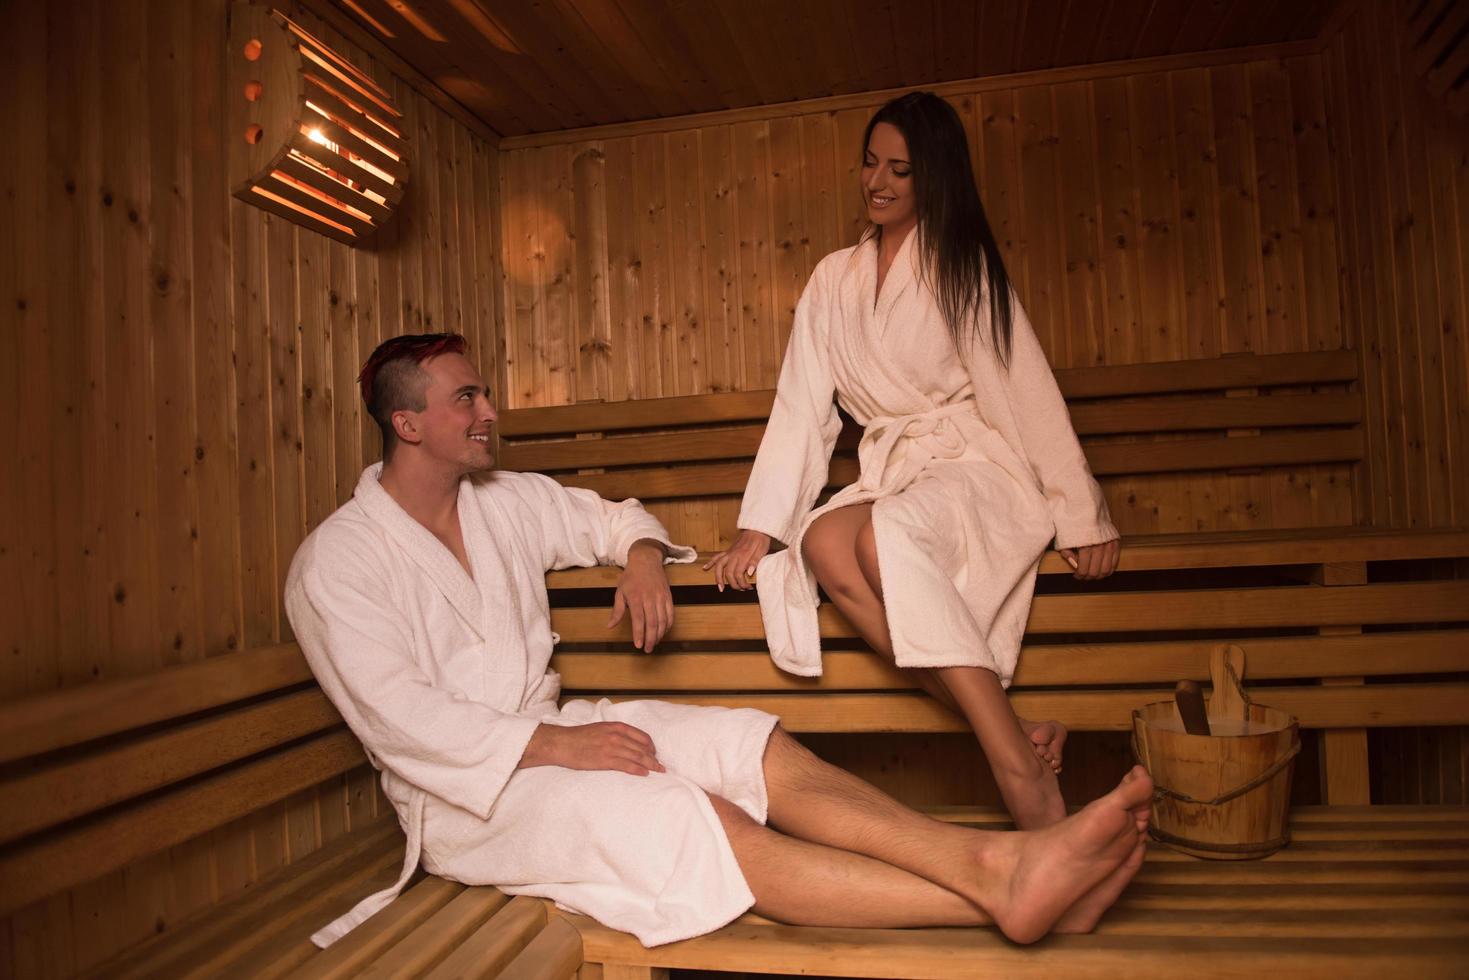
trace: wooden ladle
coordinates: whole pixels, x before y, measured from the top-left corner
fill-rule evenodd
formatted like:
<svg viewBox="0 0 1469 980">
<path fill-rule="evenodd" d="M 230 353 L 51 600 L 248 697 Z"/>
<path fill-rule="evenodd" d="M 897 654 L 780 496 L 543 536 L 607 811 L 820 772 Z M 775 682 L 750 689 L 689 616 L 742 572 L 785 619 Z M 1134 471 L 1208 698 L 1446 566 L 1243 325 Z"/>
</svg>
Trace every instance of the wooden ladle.
<svg viewBox="0 0 1469 980">
<path fill-rule="evenodd" d="M 1219 645 L 1211 651 L 1210 672 L 1213 691 L 1208 706 L 1208 716 L 1212 719 L 1227 719 L 1248 722 L 1248 700 L 1241 685 L 1245 669 L 1245 657 L 1243 649 L 1236 644 Z"/>
</svg>

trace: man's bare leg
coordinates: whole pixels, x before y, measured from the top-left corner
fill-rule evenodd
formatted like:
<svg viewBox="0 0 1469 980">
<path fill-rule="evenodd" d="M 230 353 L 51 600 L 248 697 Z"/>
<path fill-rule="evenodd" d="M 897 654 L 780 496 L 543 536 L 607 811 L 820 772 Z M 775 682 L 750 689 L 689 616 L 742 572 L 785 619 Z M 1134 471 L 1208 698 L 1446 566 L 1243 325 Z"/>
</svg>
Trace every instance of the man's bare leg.
<svg viewBox="0 0 1469 980">
<path fill-rule="evenodd" d="M 912 926 L 992 921 L 1017 942 L 1032 942 L 1052 930 L 1089 931 L 1142 865 L 1142 834 L 1147 827 L 1152 784 L 1138 767 L 1114 791 L 1063 822 L 1040 832 L 983 832 L 936 821 L 905 807 L 855 776 L 820 761 L 777 727 L 765 751 L 765 767 L 771 830 L 737 818 L 726 804 L 720 807 L 735 853 L 757 898 L 756 911 L 793 924 Z M 830 905 L 833 892 L 840 892 L 836 918 Z"/>
<path fill-rule="evenodd" d="M 985 668 L 957 667 L 916 672 L 926 691 L 964 716 L 981 743 L 1007 808 L 1021 829 L 1040 829 L 1064 818 L 1065 807 L 1054 771 L 1060 768 L 1057 753 L 1065 731 L 1056 723 L 1032 723 L 1027 729 L 1015 714 L 996 675 Z M 882 598 L 882 589 L 871 519 L 871 504 L 844 507 L 820 517 L 807 532 L 802 549 L 825 592 L 875 651 L 890 659 L 894 656 Z"/>
</svg>

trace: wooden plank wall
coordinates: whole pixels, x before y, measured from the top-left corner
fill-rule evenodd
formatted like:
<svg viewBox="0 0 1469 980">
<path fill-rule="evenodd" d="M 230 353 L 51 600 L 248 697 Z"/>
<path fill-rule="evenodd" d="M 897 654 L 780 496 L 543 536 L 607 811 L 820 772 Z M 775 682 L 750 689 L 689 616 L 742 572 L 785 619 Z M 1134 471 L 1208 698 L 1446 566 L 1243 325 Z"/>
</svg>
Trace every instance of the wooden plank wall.
<svg viewBox="0 0 1469 980">
<path fill-rule="evenodd" d="M 377 431 L 360 411 L 353 378 L 378 339 L 401 331 L 456 330 L 466 333 L 485 370 L 493 368 L 497 341 L 496 149 L 308 14 L 301 19 L 395 92 L 412 138 L 412 179 L 402 211 L 373 249 L 352 250 L 231 199 L 225 173 L 226 0 L 124 4 L 77 0 L 58 4 L 8 4 L 4 48 L 5 185 L 0 202 L 0 408 L 11 422 L 13 460 L 0 473 L 0 698 L 143 672 L 289 637 L 279 595 L 289 561 L 303 535 L 349 495 L 362 466 L 379 454 Z M 0 925 L 0 975 L 36 978 L 71 974 L 370 819 L 383 806 L 366 768 L 150 860 L 24 910 Z"/>
<path fill-rule="evenodd" d="M 1469 524 L 1469 210 L 1469 126 L 1429 93 L 1416 70 L 1404 27 L 1413 5 L 1402 0 L 1354 0 L 1327 38 L 1324 56 L 1333 162 L 1341 192 L 1339 223 L 1343 245 L 1342 290 L 1344 320 L 1361 357 L 1370 459 L 1361 505 L 1370 523 L 1383 526 L 1427 527 Z M 1383 802 L 1463 802 L 1469 798 L 1469 728 L 1373 732 L 1374 801 Z"/>
<path fill-rule="evenodd" d="M 1361 344 L 1365 396 L 1372 419 L 1367 432 L 1375 465 L 1362 502 L 1373 524 L 1403 527 L 1469 525 L 1469 344 L 1464 337 L 1469 316 L 1469 127 L 1429 93 L 1413 67 L 1404 26 L 1410 4 L 1389 0 L 1359 1 L 1325 48 L 1334 165 L 1342 191 L 1341 236 L 1344 243 L 1342 290 L 1344 315 Z"/>
<path fill-rule="evenodd" d="M 982 197 L 1041 342 L 1057 367 L 1338 348 L 1347 343 L 1338 293 L 1337 185 L 1328 136 L 1322 58 L 1312 44 L 1046 72 L 941 87 L 968 127 Z M 857 182 L 863 126 L 883 97 L 869 94 L 666 121 L 508 139 L 501 143 L 509 406 L 518 407 L 773 387 L 796 301 L 817 260 L 855 241 L 865 225 Z M 1137 478 L 1107 483 L 1113 513 L 1126 533 L 1350 524 L 1354 518 L 1350 468 L 1320 465 L 1287 473 Z M 732 532 L 738 501 L 723 499 L 658 508 L 676 534 L 701 548 L 716 547 Z"/>
</svg>

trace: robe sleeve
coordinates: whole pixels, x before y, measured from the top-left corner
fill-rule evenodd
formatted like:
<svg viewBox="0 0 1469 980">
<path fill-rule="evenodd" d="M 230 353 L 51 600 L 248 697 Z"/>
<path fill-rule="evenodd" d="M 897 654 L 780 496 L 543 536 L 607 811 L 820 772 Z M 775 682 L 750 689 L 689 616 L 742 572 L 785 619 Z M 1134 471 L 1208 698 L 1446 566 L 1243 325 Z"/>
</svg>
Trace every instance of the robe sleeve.
<svg viewBox="0 0 1469 980">
<path fill-rule="evenodd" d="M 779 377 L 773 406 L 746 489 L 737 523 L 738 528 L 759 531 L 789 545 L 826 484 L 831 456 L 842 427 L 835 403 L 835 385 L 824 340 L 827 303 L 822 269 L 818 267 L 797 305 L 793 327 Z"/>
<path fill-rule="evenodd" d="M 420 789 L 487 820 L 497 798 L 517 768 L 539 721 L 501 712 L 435 685 L 413 658 L 409 623 L 396 609 L 402 601 L 372 564 L 345 550 L 338 554 L 314 549 L 298 575 L 294 575 L 286 593 L 288 615 L 300 645 L 320 685 L 377 764 Z"/>
<path fill-rule="evenodd" d="M 695 549 L 674 544 L 660 521 L 646 511 L 638 500 L 631 498 L 618 502 L 608 501 L 588 489 L 563 487 L 553 479 L 539 474 L 520 474 L 516 490 L 535 516 L 546 570 L 602 565 L 625 566 L 631 546 L 642 539 L 654 540 L 664 547 L 665 563 L 688 563 L 696 557 Z"/>
<path fill-rule="evenodd" d="M 1110 518 L 1104 495 L 1093 476 L 1071 422 L 1069 412 L 1030 321 L 1017 297 L 1012 302 L 1014 313 L 1010 364 L 1006 378 L 1014 419 L 1025 454 L 1043 492 L 1056 529 L 1055 542 L 1057 548 L 1072 548 L 1105 542 L 1120 537 Z M 977 356 L 994 356 L 987 352 Z"/>
</svg>

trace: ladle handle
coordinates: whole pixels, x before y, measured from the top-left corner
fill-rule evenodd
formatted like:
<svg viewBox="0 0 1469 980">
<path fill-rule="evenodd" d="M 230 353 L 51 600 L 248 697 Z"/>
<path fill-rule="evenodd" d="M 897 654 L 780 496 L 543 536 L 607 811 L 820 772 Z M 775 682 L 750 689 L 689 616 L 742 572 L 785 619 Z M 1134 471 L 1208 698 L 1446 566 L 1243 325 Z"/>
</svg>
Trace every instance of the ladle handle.
<svg viewBox="0 0 1469 980">
<path fill-rule="evenodd" d="M 1211 732 L 1201 688 L 1197 682 L 1190 680 L 1183 680 L 1177 683 L 1175 691 L 1175 700 L 1186 734 L 1210 736 Z"/>
</svg>

